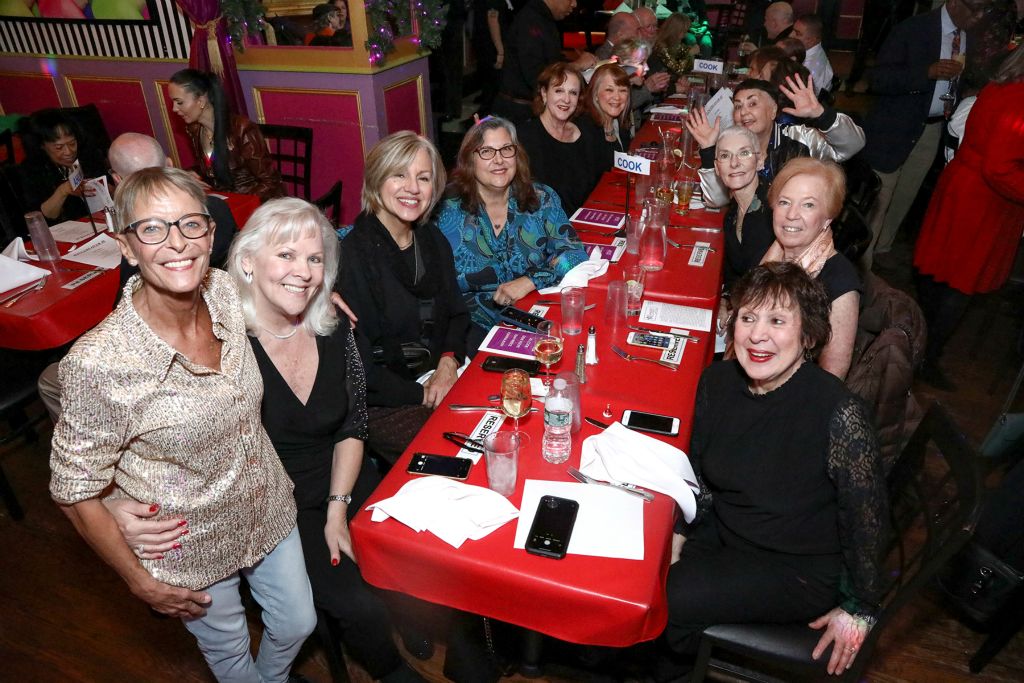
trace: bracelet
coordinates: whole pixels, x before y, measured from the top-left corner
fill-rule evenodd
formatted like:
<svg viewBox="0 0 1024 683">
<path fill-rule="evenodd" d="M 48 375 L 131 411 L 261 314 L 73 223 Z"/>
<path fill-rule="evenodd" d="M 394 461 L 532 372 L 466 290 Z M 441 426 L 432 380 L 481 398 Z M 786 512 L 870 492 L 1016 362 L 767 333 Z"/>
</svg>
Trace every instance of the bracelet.
<svg viewBox="0 0 1024 683">
<path fill-rule="evenodd" d="M 866 613 L 859 612 L 852 615 L 857 625 L 862 626 L 869 630 L 874 626 L 877 620 L 874 616 Z"/>
<path fill-rule="evenodd" d="M 352 494 L 344 494 L 342 495 L 329 495 L 327 498 L 327 502 L 342 502 L 346 504 L 350 504 L 352 500 Z"/>
</svg>

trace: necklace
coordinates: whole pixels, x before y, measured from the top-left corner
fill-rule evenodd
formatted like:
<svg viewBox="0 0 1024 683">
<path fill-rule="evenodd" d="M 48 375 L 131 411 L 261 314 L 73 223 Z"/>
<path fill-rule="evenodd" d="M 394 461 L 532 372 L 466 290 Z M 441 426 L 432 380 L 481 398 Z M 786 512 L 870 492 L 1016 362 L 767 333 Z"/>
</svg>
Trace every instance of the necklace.
<svg viewBox="0 0 1024 683">
<path fill-rule="evenodd" d="M 298 325 L 294 325 L 292 329 L 289 333 L 282 335 L 277 334 L 260 324 L 260 328 L 272 336 L 280 340 L 285 340 L 289 339 L 295 335 L 298 330 Z"/>
</svg>

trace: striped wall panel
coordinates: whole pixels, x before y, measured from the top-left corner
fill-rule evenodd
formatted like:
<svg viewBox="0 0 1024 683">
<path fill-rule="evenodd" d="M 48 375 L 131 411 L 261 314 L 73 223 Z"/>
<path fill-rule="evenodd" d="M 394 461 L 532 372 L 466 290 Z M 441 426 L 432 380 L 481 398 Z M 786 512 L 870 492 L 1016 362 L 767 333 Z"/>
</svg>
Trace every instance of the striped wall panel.
<svg viewBox="0 0 1024 683">
<path fill-rule="evenodd" d="M 15 53 L 98 57 L 168 59 L 187 59 L 192 31 L 187 17 L 178 10 L 174 0 L 152 0 L 151 8 L 155 8 L 152 22 L 102 23 L 53 20 L 0 20 L 0 53 Z"/>
</svg>

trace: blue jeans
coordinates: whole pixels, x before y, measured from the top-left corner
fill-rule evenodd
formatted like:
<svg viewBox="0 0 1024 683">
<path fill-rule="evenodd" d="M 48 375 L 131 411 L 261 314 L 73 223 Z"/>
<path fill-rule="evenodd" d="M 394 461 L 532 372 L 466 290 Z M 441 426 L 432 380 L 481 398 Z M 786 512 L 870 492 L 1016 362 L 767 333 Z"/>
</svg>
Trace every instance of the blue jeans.
<svg viewBox="0 0 1024 683">
<path fill-rule="evenodd" d="M 213 599 L 204 617 L 183 620 L 186 627 L 195 637 L 211 671 L 220 683 L 286 683 L 291 665 L 301 646 L 317 623 L 298 533 L 294 530 L 268 555 L 252 567 L 244 568 L 204 589 Z M 244 575 L 255 599 L 262 608 L 263 633 L 256 661 L 250 655 L 250 639 L 245 613 L 238 590 L 240 575 Z"/>
</svg>

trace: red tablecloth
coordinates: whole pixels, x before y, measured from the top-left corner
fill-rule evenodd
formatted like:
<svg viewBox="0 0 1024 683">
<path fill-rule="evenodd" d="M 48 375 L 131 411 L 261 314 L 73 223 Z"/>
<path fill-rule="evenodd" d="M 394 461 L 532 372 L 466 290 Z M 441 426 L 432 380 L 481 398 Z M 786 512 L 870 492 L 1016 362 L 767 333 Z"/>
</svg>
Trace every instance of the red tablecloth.
<svg viewBox="0 0 1024 683">
<path fill-rule="evenodd" d="M 39 350 L 59 347 L 75 339 L 101 321 L 112 309 L 119 282 L 118 269 L 109 270 L 74 289 L 64 289 L 65 285 L 83 275 L 82 271 L 62 272 L 58 266 L 41 291 L 24 297 L 10 308 L 0 307 L 0 348 L 24 350 Z M 261 203 L 256 195 L 217 192 L 225 197 L 237 224 L 241 227 Z M 64 253 L 70 248 L 70 244 L 58 242 L 58 246 Z M 67 263 L 68 268 L 89 268 L 81 264 Z M 101 214 L 95 218 L 101 227 L 103 218 Z"/>
<path fill-rule="evenodd" d="M 666 625 L 667 611 L 664 594 L 675 502 L 659 493 L 653 503 L 644 506 L 645 555 L 642 562 L 570 555 L 559 561 L 537 557 L 513 548 L 516 523 L 512 521 L 480 541 L 469 541 L 456 550 L 428 532 L 417 533 L 395 520 L 373 523 L 367 510 L 360 510 L 350 526 L 363 577 L 377 587 L 403 592 L 431 602 L 495 618 L 571 642 L 607 646 L 625 646 L 657 637 Z M 581 387 L 582 415 L 606 421 L 601 415 L 608 404 L 617 420 L 626 408 L 677 416 L 682 420 L 679 438 L 659 437 L 685 451 L 689 440 L 696 385 L 713 351 L 713 336 L 697 331 L 700 342 L 688 344 L 679 371 L 621 359 L 609 348 L 612 342 L 634 354 L 657 359 L 659 352 L 625 344 L 628 328 L 609 329 L 602 323 L 608 282 L 622 277 L 622 262 L 588 284 L 587 302 L 598 306 L 585 314 L 584 331 L 591 324 L 598 326 L 598 366 L 587 366 L 587 383 Z M 687 265 L 690 249 L 670 249 L 665 270 L 648 274 L 645 298 L 704 306 L 716 311 L 722 264 L 722 233 L 672 229 L 669 236 L 679 242 L 709 241 L 716 250 L 702 268 Z M 442 438 L 442 431 L 472 431 L 482 413 L 456 413 L 443 406 L 438 409 L 368 502 L 392 496 L 410 477 L 404 472 L 414 451 L 454 455 L 457 448 Z M 519 507 L 525 478 L 570 481 L 565 466 L 578 466 L 582 441 L 599 430 L 586 423 L 573 438 L 572 456 L 565 465 L 550 465 L 541 459 L 542 413 L 535 413 L 521 420 L 521 428 L 533 437 L 521 454 L 517 487 L 510 500 Z M 500 389 L 500 375 L 481 370 L 486 353 L 480 353 L 446 398 L 446 403 L 480 403 Z M 609 202 L 625 204 L 624 174 L 607 173 L 585 206 L 610 209 Z M 556 369 L 573 369 L 577 345 L 586 341 L 586 334 L 566 338 L 564 358 Z M 721 213 L 695 212 L 677 221 L 721 228 Z M 472 470 L 467 483 L 487 486 L 483 459 Z M 584 233 L 585 242 L 610 243 L 610 239 Z M 518 303 L 527 310 L 539 297 L 536 292 Z M 560 307 L 552 306 L 547 316 L 558 319 Z"/>
</svg>

